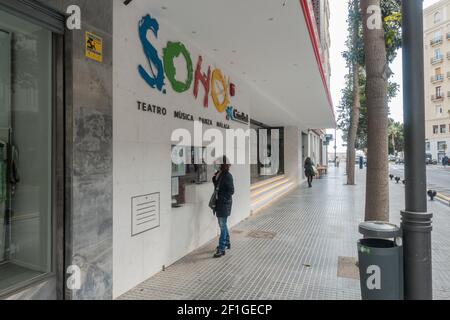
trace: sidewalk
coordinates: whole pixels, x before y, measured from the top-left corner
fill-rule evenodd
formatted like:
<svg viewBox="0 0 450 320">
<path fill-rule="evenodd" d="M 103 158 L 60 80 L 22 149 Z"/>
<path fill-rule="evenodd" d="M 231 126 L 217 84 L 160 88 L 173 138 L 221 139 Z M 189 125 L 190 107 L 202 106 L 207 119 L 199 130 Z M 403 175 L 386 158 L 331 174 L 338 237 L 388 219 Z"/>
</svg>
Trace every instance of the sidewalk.
<svg viewBox="0 0 450 320">
<path fill-rule="evenodd" d="M 344 262 L 357 255 L 356 242 L 358 238 L 358 224 L 363 220 L 364 210 L 365 177 L 363 171 L 358 171 L 357 186 L 351 187 L 345 186 L 344 168 L 332 169 L 327 177 L 315 181 L 313 190 L 302 186 L 274 205 L 238 225 L 232 232 L 232 250 L 222 259 L 211 259 L 217 245 L 217 239 L 185 257 L 165 271 L 158 274 L 121 297 L 121 299 L 157 299 L 252 300 L 275 299 L 300 300 L 311 299 L 315 300 L 360 299 L 359 281 L 355 279 L 338 277 L 338 261 Z M 450 209 L 439 202 L 432 202 L 429 207 L 429 211 L 434 213 L 433 251 L 434 291 L 435 299 L 450 299 L 450 237 L 448 233 L 450 229 Z M 391 221 L 398 224 L 404 199 L 404 186 L 394 182 L 391 186 Z M 339 268 L 340 275 L 347 273 L 354 276 L 355 269 L 351 263 Z"/>
</svg>

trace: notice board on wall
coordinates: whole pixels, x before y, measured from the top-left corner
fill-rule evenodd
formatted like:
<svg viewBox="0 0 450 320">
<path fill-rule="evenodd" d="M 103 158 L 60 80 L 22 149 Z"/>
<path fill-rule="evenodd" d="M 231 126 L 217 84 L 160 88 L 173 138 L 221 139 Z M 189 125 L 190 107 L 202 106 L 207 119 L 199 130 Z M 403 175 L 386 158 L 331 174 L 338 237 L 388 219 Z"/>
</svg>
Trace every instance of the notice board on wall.
<svg viewBox="0 0 450 320">
<path fill-rule="evenodd" d="M 151 194 L 138 196 L 132 198 L 132 236 L 135 236 L 156 228 L 160 227 L 160 193 L 155 193 Z"/>
</svg>

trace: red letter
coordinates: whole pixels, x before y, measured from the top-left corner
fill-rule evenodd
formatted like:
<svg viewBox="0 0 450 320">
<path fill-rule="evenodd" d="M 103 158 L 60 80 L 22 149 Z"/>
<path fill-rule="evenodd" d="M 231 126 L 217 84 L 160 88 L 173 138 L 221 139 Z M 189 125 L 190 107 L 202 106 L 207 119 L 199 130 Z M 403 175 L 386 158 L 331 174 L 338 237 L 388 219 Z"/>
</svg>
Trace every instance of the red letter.
<svg viewBox="0 0 450 320">
<path fill-rule="evenodd" d="M 204 99 L 203 103 L 205 108 L 208 108 L 208 104 L 211 79 L 211 69 L 212 68 L 208 67 L 208 73 L 207 75 L 203 74 L 201 70 L 202 60 L 202 56 L 199 56 L 197 65 L 195 73 L 194 88 L 194 97 L 197 98 L 198 96 L 199 86 L 199 82 L 201 82 L 204 88 L 205 92 Z"/>
</svg>

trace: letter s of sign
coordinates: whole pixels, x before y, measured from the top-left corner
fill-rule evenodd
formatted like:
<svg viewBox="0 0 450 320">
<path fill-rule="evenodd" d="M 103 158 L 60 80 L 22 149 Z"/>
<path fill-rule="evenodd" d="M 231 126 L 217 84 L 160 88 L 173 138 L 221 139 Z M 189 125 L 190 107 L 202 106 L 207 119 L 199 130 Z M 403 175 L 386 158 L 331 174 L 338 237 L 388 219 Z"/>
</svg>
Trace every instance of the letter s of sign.
<svg viewBox="0 0 450 320">
<path fill-rule="evenodd" d="M 164 90 L 163 89 L 164 83 L 164 71 L 163 64 L 161 60 L 158 55 L 158 52 L 148 39 L 147 37 L 147 33 L 150 29 L 156 38 L 158 38 L 159 24 L 156 19 L 152 19 L 150 15 L 145 15 L 139 23 L 139 34 L 141 42 L 143 47 L 144 53 L 147 57 L 150 69 L 153 76 L 153 78 L 140 64 L 138 69 L 141 76 L 147 83 L 151 88 L 156 88 L 160 91 Z M 156 75 L 152 67 L 154 66 L 157 70 Z"/>
<path fill-rule="evenodd" d="M 80 30 L 81 28 L 81 10 L 79 6 L 77 5 L 71 5 L 67 8 L 66 13 L 70 16 L 68 16 L 66 21 L 66 25 L 69 30 Z"/>
<path fill-rule="evenodd" d="M 366 284 L 368 289 L 371 290 L 381 290 L 381 268 L 378 266 L 374 265 L 367 267 L 367 274 L 370 275 L 367 280 Z"/>
<path fill-rule="evenodd" d="M 80 290 L 81 288 L 81 268 L 76 265 L 72 265 L 67 268 L 67 273 L 72 275 L 67 279 L 66 285 L 67 283 L 67 288 L 70 290 Z"/>
<path fill-rule="evenodd" d="M 369 5 L 367 9 L 367 14 L 371 14 L 370 15 L 367 20 L 367 28 L 370 30 L 380 30 L 382 27 L 382 14 L 381 7 L 377 5 Z"/>
</svg>

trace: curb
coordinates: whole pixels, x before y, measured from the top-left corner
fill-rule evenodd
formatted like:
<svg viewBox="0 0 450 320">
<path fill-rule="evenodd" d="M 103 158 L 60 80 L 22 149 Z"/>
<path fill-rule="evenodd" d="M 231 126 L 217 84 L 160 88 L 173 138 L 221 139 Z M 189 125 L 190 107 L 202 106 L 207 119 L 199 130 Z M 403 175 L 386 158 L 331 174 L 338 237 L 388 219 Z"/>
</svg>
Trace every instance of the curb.
<svg viewBox="0 0 450 320">
<path fill-rule="evenodd" d="M 436 196 L 436 200 L 437 200 L 442 203 L 448 206 L 450 206 L 450 198 L 447 197 L 441 194 L 439 194 Z"/>
</svg>

